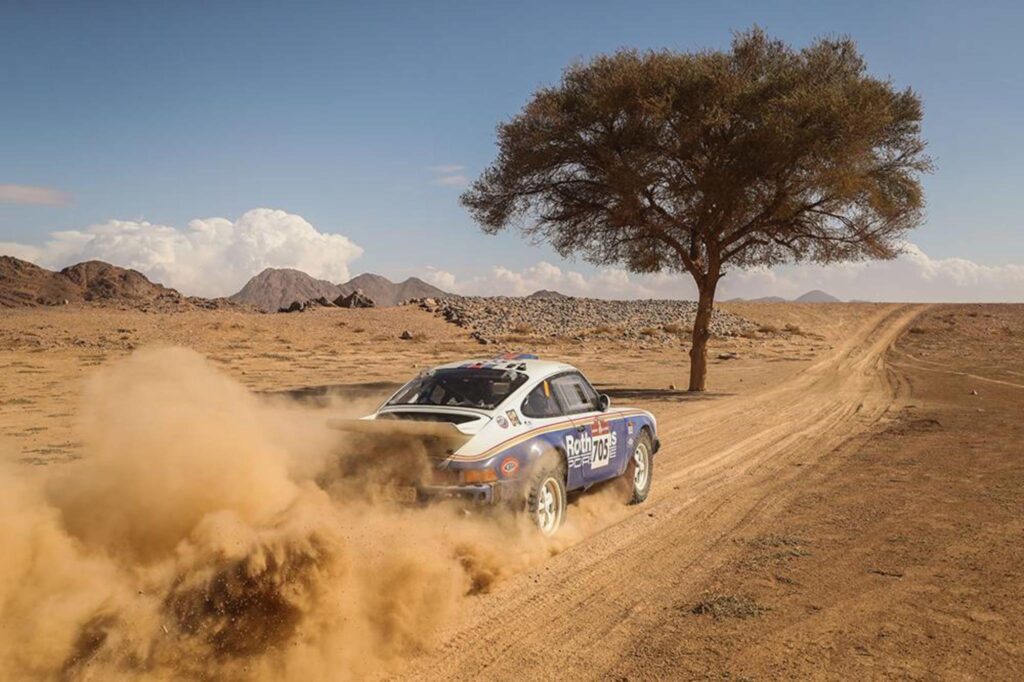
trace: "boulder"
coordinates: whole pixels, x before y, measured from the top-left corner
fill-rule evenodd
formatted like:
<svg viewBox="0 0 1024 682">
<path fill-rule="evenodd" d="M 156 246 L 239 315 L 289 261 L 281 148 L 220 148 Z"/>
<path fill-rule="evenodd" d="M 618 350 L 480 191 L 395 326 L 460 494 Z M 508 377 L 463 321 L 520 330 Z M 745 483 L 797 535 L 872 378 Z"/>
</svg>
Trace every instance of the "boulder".
<svg viewBox="0 0 1024 682">
<path fill-rule="evenodd" d="M 374 301 L 367 296 L 360 290 L 356 290 L 350 294 L 340 296 L 333 301 L 334 305 L 344 308 L 370 308 L 375 307 Z"/>
</svg>

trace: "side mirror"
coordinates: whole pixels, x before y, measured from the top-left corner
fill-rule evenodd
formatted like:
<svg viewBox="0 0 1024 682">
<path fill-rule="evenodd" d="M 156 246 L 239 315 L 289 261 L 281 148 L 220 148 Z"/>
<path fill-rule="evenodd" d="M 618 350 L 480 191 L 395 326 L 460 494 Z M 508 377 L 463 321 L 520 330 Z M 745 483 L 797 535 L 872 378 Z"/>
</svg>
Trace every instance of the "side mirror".
<svg viewBox="0 0 1024 682">
<path fill-rule="evenodd" d="M 611 404 L 611 398 L 606 394 L 599 394 L 599 408 L 601 412 L 606 411 L 610 408 Z"/>
</svg>

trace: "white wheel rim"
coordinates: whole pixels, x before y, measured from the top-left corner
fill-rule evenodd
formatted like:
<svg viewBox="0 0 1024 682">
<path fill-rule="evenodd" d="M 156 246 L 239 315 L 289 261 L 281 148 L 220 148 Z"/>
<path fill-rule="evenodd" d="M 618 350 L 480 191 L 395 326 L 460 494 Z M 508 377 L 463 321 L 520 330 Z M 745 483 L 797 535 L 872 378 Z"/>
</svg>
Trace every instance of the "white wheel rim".
<svg viewBox="0 0 1024 682">
<path fill-rule="evenodd" d="M 546 535 L 552 535 L 558 528 L 562 512 L 562 503 L 559 484 L 554 478 L 546 478 L 540 488 L 537 503 L 537 517 L 539 529 Z"/>
<path fill-rule="evenodd" d="M 646 487 L 649 475 L 648 456 L 648 451 L 645 443 L 639 443 L 636 448 L 633 455 L 634 465 L 634 486 L 637 491 L 643 491 Z"/>
</svg>

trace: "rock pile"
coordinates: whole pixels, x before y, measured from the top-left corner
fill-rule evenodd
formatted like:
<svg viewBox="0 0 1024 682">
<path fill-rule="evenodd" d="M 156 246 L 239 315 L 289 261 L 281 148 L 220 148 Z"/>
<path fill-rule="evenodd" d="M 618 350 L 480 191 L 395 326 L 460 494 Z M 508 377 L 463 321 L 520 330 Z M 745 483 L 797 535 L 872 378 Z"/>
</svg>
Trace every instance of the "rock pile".
<svg viewBox="0 0 1024 682">
<path fill-rule="evenodd" d="M 375 307 L 375 301 L 363 293 L 362 289 L 358 289 L 347 295 L 341 295 L 333 302 L 336 306 L 344 308 L 370 308 Z"/>
<path fill-rule="evenodd" d="M 305 300 L 294 300 L 289 305 L 278 308 L 277 313 L 305 312 L 319 307 L 362 308 L 370 308 L 375 307 L 375 302 L 358 290 L 350 294 L 338 296 L 334 301 L 322 296 L 317 298 Z"/>
<path fill-rule="evenodd" d="M 512 335 L 528 335 L 574 337 L 615 337 L 667 344 L 691 332 L 697 306 L 694 301 L 655 300 L 614 301 L 584 298 L 453 297 L 418 299 L 414 303 L 456 325 L 473 330 L 474 337 L 485 343 L 497 337 Z M 736 336 L 751 332 L 757 326 L 744 318 L 721 311 L 714 311 L 711 324 L 711 333 L 716 336 Z"/>
</svg>

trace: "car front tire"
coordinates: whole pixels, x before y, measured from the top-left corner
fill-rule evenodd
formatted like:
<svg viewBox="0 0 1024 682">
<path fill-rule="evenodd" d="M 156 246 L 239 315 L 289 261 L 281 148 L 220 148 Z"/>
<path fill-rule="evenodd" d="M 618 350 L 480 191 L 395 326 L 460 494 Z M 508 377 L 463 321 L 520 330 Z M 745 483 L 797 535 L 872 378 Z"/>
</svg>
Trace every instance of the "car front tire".
<svg viewBox="0 0 1024 682">
<path fill-rule="evenodd" d="M 645 429 L 636 441 L 633 452 L 623 477 L 625 485 L 629 486 L 630 492 L 627 503 L 631 505 L 642 503 L 648 497 L 651 486 L 653 470 L 653 443 L 650 435 Z"/>
</svg>

